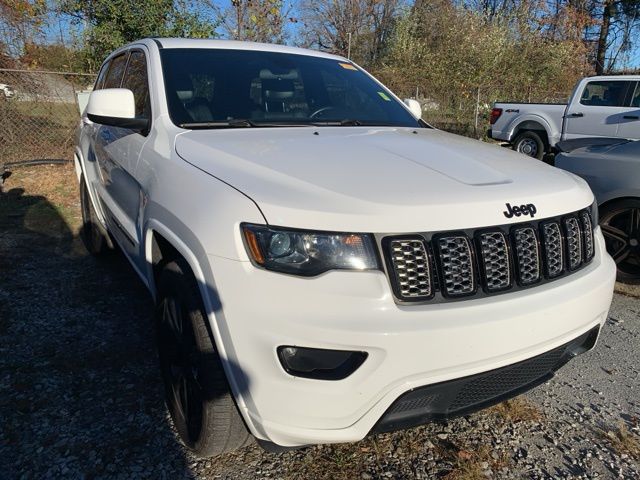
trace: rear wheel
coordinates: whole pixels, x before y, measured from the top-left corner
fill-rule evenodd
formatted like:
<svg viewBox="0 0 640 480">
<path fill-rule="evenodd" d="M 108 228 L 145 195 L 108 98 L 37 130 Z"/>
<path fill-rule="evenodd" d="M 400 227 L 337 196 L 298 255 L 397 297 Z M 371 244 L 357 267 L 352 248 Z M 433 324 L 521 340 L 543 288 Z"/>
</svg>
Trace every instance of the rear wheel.
<svg viewBox="0 0 640 480">
<path fill-rule="evenodd" d="M 80 178 L 80 192 L 81 210 L 83 223 L 80 232 L 81 238 L 87 250 L 94 256 L 101 256 L 113 250 L 113 245 L 106 230 L 100 223 L 90 198 L 89 193 L 84 178 Z"/>
<path fill-rule="evenodd" d="M 157 336 L 161 370 L 164 383 L 168 407 L 175 427 L 182 441 L 196 456 L 203 457 L 216 456 L 249 444 L 253 438 L 247 429 L 238 411 L 210 333 L 204 309 L 196 281 L 187 264 L 182 258 L 167 264 L 161 271 L 158 282 L 159 298 L 157 310 Z"/>
<path fill-rule="evenodd" d="M 518 152 L 540 160 L 543 160 L 546 150 L 546 144 L 540 135 L 533 131 L 525 131 L 517 136 L 513 143 L 513 149 Z"/>
<path fill-rule="evenodd" d="M 630 199 L 611 204 L 602 208 L 600 214 L 600 225 L 605 239 L 607 250 L 617 264 L 617 280 L 624 283 L 635 284 L 640 284 L 640 200 Z"/>
</svg>

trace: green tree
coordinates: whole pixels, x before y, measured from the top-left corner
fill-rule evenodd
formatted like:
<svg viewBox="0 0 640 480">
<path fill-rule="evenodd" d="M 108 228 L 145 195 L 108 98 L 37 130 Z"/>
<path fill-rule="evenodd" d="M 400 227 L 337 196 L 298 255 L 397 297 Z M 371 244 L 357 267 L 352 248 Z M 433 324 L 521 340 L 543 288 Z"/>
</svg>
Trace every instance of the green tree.
<svg viewBox="0 0 640 480">
<path fill-rule="evenodd" d="M 29 68 L 43 70 L 59 71 L 82 72 L 85 66 L 82 52 L 68 47 L 60 43 L 51 44 L 37 43 L 30 42 L 25 44 L 23 53 L 19 59 L 21 64 Z"/>
<path fill-rule="evenodd" d="M 25 44 L 31 41 L 40 34 L 47 10 L 46 5 L 46 0 L 0 0 L 0 41 L 6 54 L 14 56 L 20 55 L 23 51 Z"/>
<path fill-rule="evenodd" d="M 201 19 L 197 13 L 183 0 L 176 1 L 172 0 L 60 0 L 59 9 L 61 13 L 71 16 L 84 25 L 85 47 L 89 69 L 95 70 L 109 52 L 126 43 L 145 37 L 178 37 L 207 38 L 215 36 L 215 25 L 206 19 Z"/>
</svg>

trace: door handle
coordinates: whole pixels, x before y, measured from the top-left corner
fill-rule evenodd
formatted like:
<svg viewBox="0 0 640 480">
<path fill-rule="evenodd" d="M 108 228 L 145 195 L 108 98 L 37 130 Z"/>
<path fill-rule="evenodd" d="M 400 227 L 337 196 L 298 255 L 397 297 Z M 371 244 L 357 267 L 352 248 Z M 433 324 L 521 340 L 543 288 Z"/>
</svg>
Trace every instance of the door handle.
<svg viewBox="0 0 640 480">
<path fill-rule="evenodd" d="M 569 114 L 569 117 L 577 118 L 584 117 L 584 113 L 580 112 L 576 112 L 578 113 L 573 113 Z"/>
<path fill-rule="evenodd" d="M 640 118 L 640 116 L 636 115 L 625 115 L 624 114 L 623 119 L 635 120 L 639 120 Z"/>
</svg>

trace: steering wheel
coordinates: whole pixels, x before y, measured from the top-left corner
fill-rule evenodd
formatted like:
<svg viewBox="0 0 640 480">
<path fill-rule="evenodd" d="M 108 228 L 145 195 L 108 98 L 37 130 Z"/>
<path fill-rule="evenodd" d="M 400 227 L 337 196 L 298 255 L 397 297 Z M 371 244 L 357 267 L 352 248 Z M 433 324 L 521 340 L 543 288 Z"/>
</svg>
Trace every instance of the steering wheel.
<svg viewBox="0 0 640 480">
<path fill-rule="evenodd" d="M 322 113 L 331 110 L 335 110 L 336 108 L 337 107 L 330 106 L 326 106 L 318 109 L 311 114 L 309 116 L 310 119 L 314 119 L 315 118 Z"/>
</svg>

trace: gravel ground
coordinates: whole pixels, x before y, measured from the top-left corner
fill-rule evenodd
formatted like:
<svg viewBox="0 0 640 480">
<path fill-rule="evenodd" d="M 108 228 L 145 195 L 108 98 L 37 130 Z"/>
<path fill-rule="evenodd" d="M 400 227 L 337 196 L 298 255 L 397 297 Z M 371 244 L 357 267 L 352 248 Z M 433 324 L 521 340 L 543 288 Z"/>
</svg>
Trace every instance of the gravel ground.
<svg viewBox="0 0 640 480">
<path fill-rule="evenodd" d="M 126 261 L 119 254 L 101 262 L 87 255 L 76 236 L 79 220 L 77 196 L 70 167 L 45 167 L 15 172 L 0 195 L 0 479 L 29 478 L 213 478 L 243 479 L 266 478 L 444 478 L 455 479 L 503 478 L 640 478 L 640 443 L 640 306 L 639 289 L 622 287 L 616 296 L 607 325 L 596 349 L 570 362 L 550 382 L 515 400 L 463 418 L 395 433 L 378 435 L 350 445 L 319 446 L 282 454 L 268 454 L 255 445 L 214 460 L 195 460 L 177 441 L 165 408 L 154 346 L 150 299 Z"/>
</svg>

